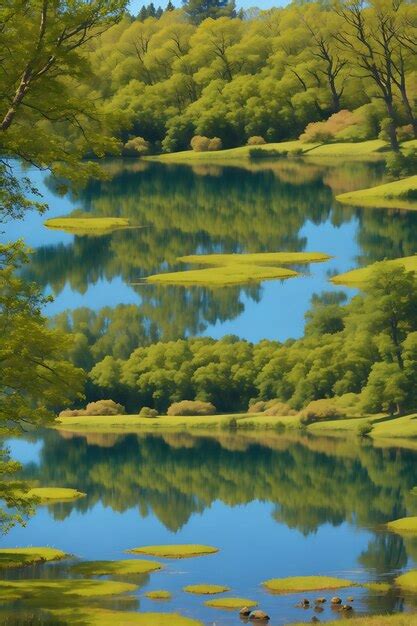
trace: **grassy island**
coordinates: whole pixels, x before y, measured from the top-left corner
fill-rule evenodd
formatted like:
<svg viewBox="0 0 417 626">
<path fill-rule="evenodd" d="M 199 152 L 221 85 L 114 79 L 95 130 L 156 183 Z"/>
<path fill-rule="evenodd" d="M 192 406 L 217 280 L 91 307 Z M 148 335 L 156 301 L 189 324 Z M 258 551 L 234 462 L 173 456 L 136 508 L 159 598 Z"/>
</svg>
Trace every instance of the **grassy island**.
<svg viewBox="0 0 417 626">
<path fill-rule="evenodd" d="M 52 504 L 64 502 L 69 502 L 86 496 L 86 494 L 75 489 L 70 488 L 50 487 L 38 487 L 30 490 L 26 495 L 30 498 L 34 497 L 39 499 L 39 504 Z"/>
<path fill-rule="evenodd" d="M 257 602 L 246 598 L 234 597 L 228 597 L 224 598 L 218 598 L 210 600 L 205 601 L 205 605 L 209 607 L 221 609 L 233 609 L 238 610 L 244 607 L 252 608 L 257 606 L 259 604 Z"/>
<path fill-rule="evenodd" d="M 222 593 L 230 591 L 229 587 L 221 585 L 209 584 L 197 584 L 195 585 L 189 585 L 183 588 L 184 592 L 200 595 L 210 595 Z"/>
<path fill-rule="evenodd" d="M 154 545 L 135 548 L 126 551 L 129 553 L 136 554 L 145 554 L 162 558 L 175 559 L 180 559 L 213 554 L 218 552 L 217 548 L 209 546 L 196 544 L 188 544 L 178 545 L 172 544 L 174 545 Z"/>
<path fill-rule="evenodd" d="M 132 574 L 143 574 L 148 573 L 162 569 L 162 564 L 153 561 L 134 559 L 125 559 L 127 560 L 111 561 L 95 561 L 78 563 L 72 566 L 71 570 L 75 573 L 90 576 L 115 575 L 122 576 Z"/>
<path fill-rule="evenodd" d="M 23 547 L 19 548 L 4 548 L 0 549 L 0 569 L 5 569 L 26 566 L 65 559 L 68 555 L 63 551 L 48 547 Z"/>
<path fill-rule="evenodd" d="M 341 194 L 336 197 L 339 202 L 351 205 L 365 207 L 390 208 L 394 208 L 410 210 L 417 210 L 417 175 L 374 187 Z"/>
<path fill-rule="evenodd" d="M 262 585 L 269 591 L 275 593 L 299 593 L 297 592 L 331 589 L 345 588 L 355 586 L 354 582 L 348 580 L 325 576 L 298 576 L 296 577 L 280 578 L 272 579 L 265 581 Z"/>
<path fill-rule="evenodd" d="M 129 219 L 114 217 L 73 217 L 64 217 L 52 218 L 45 221 L 45 226 L 50 229 L 61 230 L 72 234 L 81 235 L 100 235 L 112 232 L 112 231 L 131 227 Z"/>
<path fill-rule="evenodd" d="M 70 604 L 76 601 L 107 596 L 117 595 L 134 591 L 137 589 L 137 585 L 129 583 L 112 581 L 56 579 L 50 579 L 46 580 L 40 579 L 30 579 L 26 580 L 14 580 L 0 581 L 0 599 L 4 600 L 17 599 L 30 602 L 39 606 L 57 605 Z"/>
<path fill-rule="evenodd" d="M 378 264 L 376 263 L 365 267 L 352 270 L 332 277 L 331 281 L 335 284 L 345 285 L 351 287 L 359 287 L 368 281 L 371 276 L 373 271 Z M 385 261 L 386 264 L 392 267 L 402 267 L 407 271 L 412 271 L 417 272 L 417 255 L 411 256 Z"/>
</svg>

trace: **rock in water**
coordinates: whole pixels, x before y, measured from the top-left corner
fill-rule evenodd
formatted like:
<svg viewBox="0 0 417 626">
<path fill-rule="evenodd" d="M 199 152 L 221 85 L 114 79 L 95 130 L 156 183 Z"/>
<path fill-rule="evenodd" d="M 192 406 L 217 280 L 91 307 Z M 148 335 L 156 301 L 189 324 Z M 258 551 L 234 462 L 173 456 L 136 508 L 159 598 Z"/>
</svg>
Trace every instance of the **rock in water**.
<svg viewBox="0 0 417 626">
<path fill-rule="evenodd" d="M 342 603 L 342 601 L 340 597 L 336 596 L 334 597 L 332 597 L 330 602 L 332 603 L 330 604 L 338 605 Z"/>
<path fill-rule="evenodd" d="M 352 606 L 348 605 L 342 605 L 341 610 L 345 612 L 349 612 L 353 610 Z"/>
<path fill-rule="evenodd" d="M 244 608 L 240 609 L 239 614 L 242 617 L 249 617 L 251 611 L 252 610 L 247 607 L 242 607 Z"/>
<path fill-rule="evenodd" d="M 270 618 L 268 614 L 261 610 L 254 610 L 256 611 L 252 611 L 249 617 L 250 620 L 259 621 L 268 621 Z"/>
<path fill-rule="evenodd" d="M 322 597 L 320 597 L 315 600 L 316 605 L 317 604 L 321 604 L 326 603 L 326 598 Z"/>
</svg>

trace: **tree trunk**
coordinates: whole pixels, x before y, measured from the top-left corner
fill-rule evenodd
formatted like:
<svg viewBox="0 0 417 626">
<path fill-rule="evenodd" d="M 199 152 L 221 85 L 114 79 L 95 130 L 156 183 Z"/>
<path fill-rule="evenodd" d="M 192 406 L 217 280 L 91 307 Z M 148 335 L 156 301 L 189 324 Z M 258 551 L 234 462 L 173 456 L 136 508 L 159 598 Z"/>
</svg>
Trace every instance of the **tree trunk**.
<svg viewBox="0 0 417 626">
<path fill-rule="evenodd" d="M 400 151 L 398 139 L 396 129 L 395 114 L 393 104 L 391 99 L 385 99 L 386 106 L 389 118 L 388 133 L 390 144 L 393 151 L 398 153 Z"/>
</svg>

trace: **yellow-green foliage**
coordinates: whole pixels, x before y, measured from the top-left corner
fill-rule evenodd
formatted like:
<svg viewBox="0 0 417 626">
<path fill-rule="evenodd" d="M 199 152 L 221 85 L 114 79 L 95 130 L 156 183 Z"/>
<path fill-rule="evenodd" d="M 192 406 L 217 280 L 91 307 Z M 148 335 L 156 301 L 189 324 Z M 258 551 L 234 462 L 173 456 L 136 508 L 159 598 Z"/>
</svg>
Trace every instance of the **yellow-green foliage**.
<svg viewBox="0 0 417 626">
<path fill-rule="evenodd" d="M 396 532 L 400 534 L 405 533 L 417 533 L 417 517 L 407 517 L 392 521 L 387 524 L 388 529 L 392 531 Z"/>
<path fill-rule="evenodd" d="M 275 266 L 291 264 L 304 264 L 314 262 L 320 262 L 328 260 L 330 256 L 320 253 L 298 253 L 277 252 L 273 253 L 229 254 L 195 255 L 180 257 L 179 261 L 192 264 L 208 265 L 208 268 L 178 272 L 158 274 L 146 278 L 150 282 L 185 284 L 203 284 L 226 285 L 271 279 L 286 278 L 298 275 L 295 271 Z"/>
<path fill-rule="evenodd" d="M 197 584 L 195 585 L 189 585 L 183 588 L 184 591 L 190 593 L 204 595 L 209 595 L 221 593 L 225 592 L 230 591 L 229 587 L 221 585 L 205 584 Z"/>
<path fill-rule="evenodd" d="M 53 218 L 46 220 L 44 224 L 47 228 L 61 230 L 76 234 L 87 234 L 98 235 L 115 230 L 131 227 L 128 219 L 115 217 L 102 217 L 98 218 L 92 217 L 61 217 L 59 218 Z"/>
<path fill-rule="evenodd" d="M 356 618 L 338 619 L 336 621 L 326 622 L 326 626 L 417 626 L 417 614 L 409 613 L 400 613 L 402 614 L 390 615 L 381 615 L 360 617 Z M 293 626 L 306 626 L 305 622 L 297 624 L 293 624 Z"/>
<path fill-rule="evenodd" d="M 111 581 L 85 580 L 79 579 L 76 580 L 64 579 L 55 580 L 29 579 L 27 580 L 14 580 L 0 581 L 0 598 L 6 600 L 10 598 L 24 600 L 29 600 L 43 606 L 56 604 L 60 605 L 73 602 L 82 599 L 122 594 L 136 590 L 138 586 L 130 583 Z"/>
<path fill-rule="evenodd" d="M 360 585 L 363 587 L 373 592 L 378 593 L 387 593 L 392 589 L 391 585 L 387 583 L 375 582 L 370 582 L 372 583 L 367 583 Z"/>
<path fill-rule="evenodd" d="M 146 597 L 153 600 L 167 600 L 171 599 L 172 595 L 169 591 L 163 590 L 156 590 L 154 591 L 150 591 L 145 594 Z"/>
<path fill-rule="evenodd" d="M 263 584 L 269 591 L 277 593 L 293 593 L 297 592 L 340 588 L 351 587 L 356 584 L 351 581 L 334 577 L 320 576 L 296 576 L 298 577 L 279 578 L 267 580 Z"/>
<path fill-rule="evenodd" d="M 33 488 L 26 494 L 29 498 L 36 497 L 40 502 L 42 504 L 56 503 L 70 501 L 86 496 L 86 494 L 70 488 L 47 487 L 43 488 Z"/>
<path fill-rule="evenodd" d="M 174 544 L 170 545 L 153 545 L 140 547 L 127 550 L 128 553 L 139 554 L 145 554 L 165 558 L 172 558 L 177 559 L 201 556 L 211 554 L 218 552 L 217 548 L 209 546 L 196 544 L 187 544 L 177 545 Z"/>
<path fill-rule="evenodd" d="M 406 573 L 399 576 L 395 579 L 395 583 L 402 588 L 415 592 L 417 591 L 417 570 L 412 570 Z"/>
<path fill-rule="evenodd" d="M 371 188 L 359 190 L 338 195 L 336 198 L 339 202 L 356 206 L 391 208 L 402 208 L 412 210 L 417 210 L 417 174 L 403 179 Z"/>
<path fill-rule="evenodd" d="M 61 560 L 69 556 L 63 551 L 48 547 L 24 547 L 22 548 L 4 548 L 0 549 L 0 568 L 8 568 L 21 567 L 27 565 L 31 565 L 45 562 Z"/>
<path fill-rule="evenodd" d="M 353 287 L 359 287 L 369 280 L 373 270 L 378 266 L 378 262 L 368 266 L 349 271 L 332 277 L 331 281 L 336 284 L 340 284 Z M 388 265 L 393 266 L 403 266 L 408 271 L 412 271 L 417 272 L 417 255 L 404 257 L 383 262 Z"/>
<path fill-rule="evenodd" d="M 159 563 L 154 561 L 134 559 L 126 559 L 128 560 L 110 561 L 94 561 L 78 563 L 72 566 L 71 570 L 76 573 L 88 576 L 115 575 L 141 574 L 148 573 L 161 569 L 163 566 Z"/>
<path fill-rule="evenodd" d="M 257 602 L 246 598 L 234 597 L 227 597 L 223 598 L 218 598 L 210 600 L 205 601 L 205 605 L 210 607 L 224 609 L 240 609 L 244 607 L 251 608 L 257 606 Z"/>
<path fill-rule="evenodd" d="M 202 626 L 202 622 L 174 613 L 156 613 L 150 612 L 138 613 L 119 611 L 115 611 L 98 608 L 91 609 L 87 608 L 75 608 L 71 609 L 56 610 L 52 611 L 53 615 L 69 624 L 77 624 L 84 626 L 114 626 L 118 625 L 129 626 Z"/>
</svg>

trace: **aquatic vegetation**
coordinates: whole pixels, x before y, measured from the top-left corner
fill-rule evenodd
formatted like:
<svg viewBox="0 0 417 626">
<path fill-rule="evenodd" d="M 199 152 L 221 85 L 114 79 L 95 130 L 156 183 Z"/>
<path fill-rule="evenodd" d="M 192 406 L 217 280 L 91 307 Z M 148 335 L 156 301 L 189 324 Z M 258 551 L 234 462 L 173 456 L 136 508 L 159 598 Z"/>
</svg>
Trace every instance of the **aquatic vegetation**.
<svg viewBox="0 0 417 626">
<path fill-rule="evenodd" d="M 153 545 L 134 548 L 126 551 L 126 552 L 136 554 L 145 554 L 165 558 L 170 558 L 177 559 L 201 556 L 216 553 L 218 552 L 218 548 L 204 545 L 195 544 L 169 545 Z"/>
<path fill-rule="evenodd" d="M 43 224 L 48 228 L 66 231 L 73 234 L 82 235 L 100 235 L 108 233 L 118 229 L 129 228 L 131 225 L 129 220 L 124 218 L 114 217 L 59 217 L 46 220 Z"/>
<path fill-rule="evenodd" d="M 72 624 L 79 624 L 83 626 L 114 626 L 117 624 L 123 624 L 123 626 L 202 626 L 202 622 L 174 613 L 155 613 L 151 612 L 141 613 L 134 612 L 116 611 L 98 608 L 72 608 L 68 609 L 50 611 L 57 617 Z"/>
<path fill-rule="evenodd" d="M 330 279 L 332 283 L 355 287 L 359 287 L 368 280 L 372 275 L 373 270 L 379 265 L 376 263 L 371 265 L 346 272 L 335 276 Z M 417 272 L 417 255 L 385 261 L 383 262 L 390 266 L 400 266 L 404 267 L 406 271 L 412 271 Z"/>
<path fill-rule="evenodd" d="M 38 498 L 41 504 L 57 503 L 75 500 L 86 496 L 86 494 L 75 489 L 55 487 L 38 487 L 30 490 L 26 495 L 29 497 L 34 497 Z"/>
<path fill-rule="evenodd" d="M 142 574 L 148 573 L 162 569 L 163 565 L 154 561 L 134 559 L 125 559 L 127 560 L 111 561 L 89 561 L 78 563 L 72 566 L 71 570 L 76 573 L 88 576 L 115 575 Z"/>
<path fill-rule="evenodd" d="M 171 599 L 172 595 L 170 591 L 164 590 L 153 590 L 155 591 L 150 591 L 146 593 L 145 594 L 146 597 L 150 599 L 157 600 L 167 600 Z"/>
<path fill-rule="evenodd" d="M 417 533 L 417 517 L 404 517 L 406 518 L 401 518 L 387 523 L 387 528 L 392 531 L 399 533 L 399 534 L 404 533 Z"/>
<path fill-rule="evenodd" d="M 392 588 L 391 584 L 380 582 L 369 582 L 371 583 L 367 583 L 360 585 L 363 587 L 373 592 L 380 593 L 388 593 Z"/>
<path fill-rule="evenodd" d="M 209 584 L 198 584 L 194 585 L 188 585 L 182 590 L 189 593 L 205 595 L 209 595 L 221 593 L 225 592 L 230 591 L 229 587 L 221 585 Z"/>
<path fill-rule="evenodd" d="M 228 609 L 241 609 L 242 607 L 246 607 L 250 608 L 258 605 L 258 602 L 246 598 L 234 597 L 224 597 L 205 601 L 204 603 L 205 605 L 213 608 Z"/>
<path fill-rule="evenodd" d="M 0 549 L 0 568 L 12 568 L 52 561 L 62 560 L 68 556 L 65 552 L 49 547 L 22 547 L 18 548 L 4 548 Z"/>
<path fill-rule="evenodd" d="M 298 577 L 279 578 L 267 580 L 262 585 L 271 592 L 280 593 L 294 593 L 304 591 L 309 591 L 327 589 L 335 589 L 355 586 L 354 582 L 348 580 L 325 576 L 296 576 Z"/>
<path fill-rule="evenodd" d="M 129 583 L 113 581 L 57 579 L 46 580 L 40 579 L 28 579 L 26 580 L 6 580 L 0 581 L 0 599 L 4 600 L 15 599 L 26 601 L 32 601 L 39 605 L 60 604 L 70 603 L 81 599 L 115 595 L 131 592 L 137 590 L 137 585 Z"/>
<path fill-rule="evenodd" d="M 248 282 L 293 277 L 299 275 L 295 271 L 276 266 L 291 264 L 305 264 L 313 262 L 320 262 L 328 260 L 329 256 L 321 253 L 283 252 L 273 252 L 271 253 L 236 254 L 220 254 L 194 255 L 179 257 L 179 261 L 192 264 L 207 265 L 208 268 L 158 274 L 147 277 L 147 282 L 160 283 L 181 284 L 185 285 L 190 284 L 224 285 L 241 284 Z"/>
<path fill-rule="evenodd" d="M 417 174 L 406 178 L 374 187 L 346 193 L 336 196 L 336 198 L 339 202 L 356 206 L 386 208 L 401 208 L 411 210 L 417 210 Z"/>
<path fill-rule="evenodd" d="M 400 587 L 410 591 L 417 592 L 417 570 L 412 570 L 395 578 L 396 585 Z"/>
</svg>

